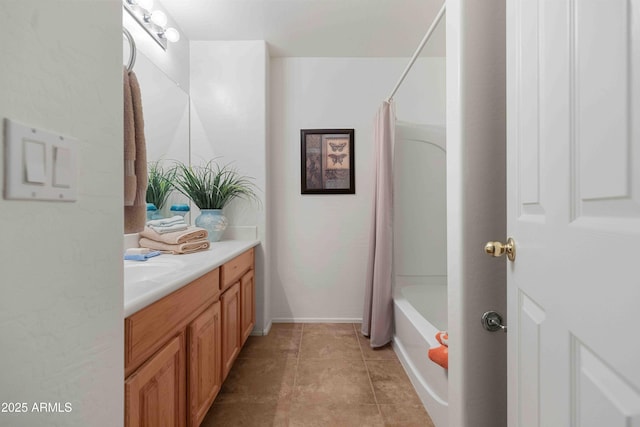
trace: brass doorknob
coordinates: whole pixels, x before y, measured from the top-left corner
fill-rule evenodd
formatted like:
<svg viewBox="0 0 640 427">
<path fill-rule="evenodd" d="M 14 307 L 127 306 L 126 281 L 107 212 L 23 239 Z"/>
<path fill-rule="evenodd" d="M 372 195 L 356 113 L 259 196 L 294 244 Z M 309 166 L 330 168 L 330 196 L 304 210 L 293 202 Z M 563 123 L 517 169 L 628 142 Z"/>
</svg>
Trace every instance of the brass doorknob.
<svg viewBox="0 0 640 427">
<path fill-rule="evenodd" d="M 516 256 L 516 252 L 515 241 L 510 236 L 505 244 L 497 241 L 487 243 L 484 249 L 486 253 L 494 257 L 500 257 L 506 253 L 507 257 L 510 261 L 514 261 Z"/>
</svg>

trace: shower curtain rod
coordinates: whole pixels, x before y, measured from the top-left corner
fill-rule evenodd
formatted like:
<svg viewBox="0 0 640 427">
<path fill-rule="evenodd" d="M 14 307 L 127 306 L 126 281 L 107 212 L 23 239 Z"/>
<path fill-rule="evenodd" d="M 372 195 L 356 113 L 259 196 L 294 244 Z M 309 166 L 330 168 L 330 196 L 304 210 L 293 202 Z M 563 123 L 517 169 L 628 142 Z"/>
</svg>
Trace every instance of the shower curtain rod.
<svg viewBox="0 0 640 427">
<path fill-rule="evenodd" d="M 437 25 L 440 21 L 445 12 L 446 8 L 446 1 L 445 1 L 426 33 L 419 45 L 410 61 L 406 67 L 393 90 L 390 95 L 387 99 L 387 102 L 390 102 L 403 82 L 409 71 L 415 62 L 418 56 L 430 38 Z"/>
</svg>

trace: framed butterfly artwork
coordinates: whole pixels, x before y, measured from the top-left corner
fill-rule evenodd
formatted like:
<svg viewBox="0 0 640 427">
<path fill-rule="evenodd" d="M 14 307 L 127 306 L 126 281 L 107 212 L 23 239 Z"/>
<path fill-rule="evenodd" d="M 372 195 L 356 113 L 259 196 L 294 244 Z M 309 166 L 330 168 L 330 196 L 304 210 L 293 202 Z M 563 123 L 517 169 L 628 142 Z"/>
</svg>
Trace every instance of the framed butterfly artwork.
<svg viewBox="0 0 640 427">
<path fill-rule="evenodd" d="M 301 129 L 301 194 L 355 194 L 355 157 L 354 145 L 355 134 L 354 129 Z"/>
</svg>

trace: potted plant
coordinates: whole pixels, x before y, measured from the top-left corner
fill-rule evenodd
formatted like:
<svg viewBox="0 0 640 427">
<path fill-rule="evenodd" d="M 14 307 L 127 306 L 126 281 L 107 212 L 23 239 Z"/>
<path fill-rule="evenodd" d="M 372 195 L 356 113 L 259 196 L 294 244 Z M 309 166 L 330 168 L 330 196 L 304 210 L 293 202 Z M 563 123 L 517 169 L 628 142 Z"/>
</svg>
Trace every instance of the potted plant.
<svg viewBox="0 0 640 427">
<path fill-rule="evenodd" d="M 195 219 L 195 225 L 204 228 L 209 232 L 209 240 L 213 242 L 220 240 L 228 224 L 227 218 L 222 214 L 222 210 L 232 199 L 241 198 L 249 200 L 258 200 L 255 191 L 255 186 L 250 177 L 240 175 L 237 170 L 233 168 L 228 164 L 221 166 L 212 160 L 201 166 L 188 166 L 181 163 L 176 163 L 173 184 L 178 191 L 192 200 L 202 213 Z"/>
<path fill-rule="evenodd" d="M 157 210 L 155 215 L 160 216 L 159 212 L 164 206 L 170 193 L 172 192 L 173 188 L 172 182 L 175 174 L 174 169 L 165 170 L 159 161 L 148 162 L 148 184 L 146 194 L 146 202 L 149 204 L 153 204 Z"/>
</svg>

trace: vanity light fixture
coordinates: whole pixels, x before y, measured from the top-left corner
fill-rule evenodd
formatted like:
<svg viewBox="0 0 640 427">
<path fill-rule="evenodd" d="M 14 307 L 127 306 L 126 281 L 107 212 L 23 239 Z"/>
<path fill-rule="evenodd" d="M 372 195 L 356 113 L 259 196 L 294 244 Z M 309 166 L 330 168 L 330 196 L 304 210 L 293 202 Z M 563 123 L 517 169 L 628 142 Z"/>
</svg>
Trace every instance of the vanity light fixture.
<svg viewBox="0 0 640 427">
<path fill-rule="evenodd" d="M 178 31 L 174 28 L 167 28 L 163 33 L 159 34 L 160 37 L 164 37 L 165 38 L 170 42 L 175 42 L 179 41 L 180 37 L 180 35 Z"/>
<path fill-rule="evenodd" d="M 132 2 L 136 3 L 142 8 L 147 10 L 151 10 L 153 6 L 154 2 L 153 0 L 126 0 L 131 3 Z"/>
<path fill-rule="evenodd" d="M 144 18 L 148 23 L 148 20 L 160 27 L 165 27 L 168 21 L 168 19 L 165 13 L 161 11 L 152 11 L 150 15 L 146 15 Z"/>
<path fill-rule="evenodd" d="M 153 0 L 123 0 L 123 6 L 127 12 L 131 15 L 165 51 L 167 48 L 167 41 L 176 42 L 180 39 L 180 33 L 174 28 L 166 28 L 168 19 L 166 14 L 159 10 L 151 10 L 153 6 Z"/>
</svg>

